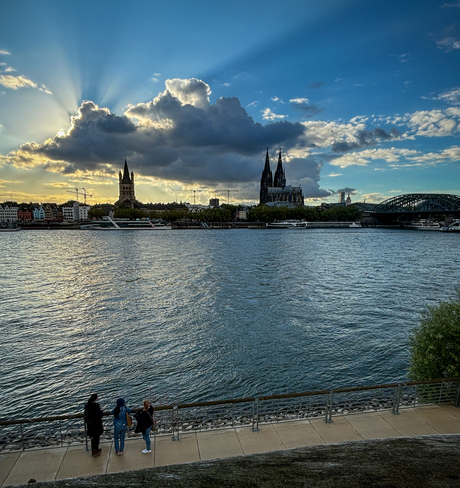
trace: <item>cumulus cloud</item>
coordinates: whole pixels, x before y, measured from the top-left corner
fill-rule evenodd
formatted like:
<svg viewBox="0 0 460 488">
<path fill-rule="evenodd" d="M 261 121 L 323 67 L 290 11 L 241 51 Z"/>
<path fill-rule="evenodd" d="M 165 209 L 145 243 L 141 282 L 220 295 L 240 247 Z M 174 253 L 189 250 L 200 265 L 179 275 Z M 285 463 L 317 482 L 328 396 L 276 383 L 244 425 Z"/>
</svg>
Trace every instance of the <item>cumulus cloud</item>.
<svg viewBox="0 0 460 488">
<path fill-rule="evenodd" d="M 269 108 L 265 108 L 265 109 L 261 111 L 263 119 L 266 120 L 270 120 L 270 121 L 283 119 L 287 118 L 287 115 L 276 114 Z"/>
<path fill-rule="evenodd" d="M 20 75 L 19 76 L 7 75 L 2 74 L 0 77 L 0 84 L 6 88 L 16 90 L 20 88 L 28 87 L 37 88 L 37 84 L 31 80 L 24 76 Z"/>
<path fill-rule="evenodd" d="M 307 98 L 294 98 L 289 100 L 290 103 L 299 104 L 307 104 L 309 103 L 309 99 Z"/>
<path fill-rule="evenodd" d="M 393 129 L 389 132 L 388 132 L 381 128 L 377 128 L 372 131 L 364 130 L 359 130 L 353 135 L 352 140 L 343 140 L 334 142 L 331 147 L 333 152 L 345 152 L 362 147 L 375 145 L 382 140 L 388 140 L 400 138 L 400 134 L 397 129 Z"/>
<path fill-rule="evenodd" d="M 452 135 L 459 132 L 459 114 L 453 109 L 443 110 L 435 109 L 437 110 L 425 111 L 419 111 L 408 115 L 406 118 L 408 126 L 412 129 L 417 136 L 434 137 L 443 137 Z"/>
<path fill-rule="evenodd" d="M 237 98 L 221 98 L 211 104 L 209 97 L 211 92 L 209 86 L 201 80 L 175 80 L 165 82 L 166 89 L 151 101 L 130 106 L 123 115 L 116 115 L 90 101 L 83 102 L 75 116 L 71 117 L 71 126 L 67 132 L 60 132 L 40 145 L 34 142 L 23 144 L 16 153 L 9 155 L 10 164 L 23 167 L 40 166 L 52 172 L 59 172 L 69 175 L 80 175 L 89 172 L 104 174 L 117 173 L 126 154 L 131 169 L 140 177 L 150 177 L 187 184 L 224 185 L 233 184 L 244 185 L 249 181 L 258 182 L 264 163 L 266 147 L 275 148 L 282 147 L 289 163 L 288 177 L 290 185 L 302 183 L 305 196 L 317 196 L 323 194 L 319 187 L 320 164 L 308 160 L 308 151 L 302 149 L 305 128 L 301 124 L 275 120 L 265 125 L 255 122 L 241 105 Z"/>
<path fill-rule="evenodd" d="M 315 121 L 301 122 L 305 128 L 305 137 L 310 147 L 323 148 L 330 147 L 334 153 L 345 152 L 367 146 L 375 145 L 382 141 L 387 141 L 400 138 L 401 135 L 397 129 L 393 128 L 388 133 L 385 129 L 377 128 L 371 131 L 366 128 L 366 118 L 356 117 L 347 123 L 343 123 L 320 121 Z"/>
<path fill-rule="evenodd" d="M 12 90 L 16 90 L 24 88 L 30 88 L 37 89 L 47 94 L 52 94 L 50 90 L 43 84 L 40 86 L 36 83 L 27 77 L 22 75 L 12 75 L 17 71 L 13 67 L 9 66 L 5 63 L 0 63 L 0 84 L 4 87 Z M 10 54 L 5 51 L 3 54 Z M 1 50 L 0 54 L 2 54 Z"/>
<path fill-rule="evenodd" d="M 344 155 L 331 161 L 330 165 L 344 168 L 355 165 L 360 166 L 367 166 L 373 161 L 381 161 L 387 164 L 387 168 L 397 169 L 405 167 L 412 167 L 417 166 L 421 167 L 434 166 L 441 163 L 449 163 L 458 161 L 460 154 L 460 148 L 456 145 L 436 153 L 424 153 L 414 150 L 393 148 L 385 149 L 370 149 Z"/>
<path fill-rule="evenodd" d="M 0 55 L 11 55 L 11 53 L 5 50 L 1 49 L 0 50 Z"/>
<path fill-rule="evenodd" d="M 452 89 L 441 93 L 433 99 L 438 100 L 455 105 L 460 105 L 460 87 L 457 87 Z"/>
</svg>

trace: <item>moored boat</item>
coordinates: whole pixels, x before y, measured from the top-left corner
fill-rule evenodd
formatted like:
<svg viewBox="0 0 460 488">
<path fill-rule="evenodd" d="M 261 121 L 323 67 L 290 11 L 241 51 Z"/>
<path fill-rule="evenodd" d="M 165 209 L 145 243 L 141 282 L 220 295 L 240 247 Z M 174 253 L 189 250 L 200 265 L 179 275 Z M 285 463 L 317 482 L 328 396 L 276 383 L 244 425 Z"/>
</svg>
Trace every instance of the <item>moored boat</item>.
<svg viewBox="0 0 460 488">
<path fill-rule="evenodd" d="M 460 232 L 460 219 L 456 219 L 458 220 L 454 220 L 451 224 L 440 228 L 441 231 L 448 232 Z"/>
<path fill-rule="evenodd" d="M 307 228 L 307 222 L 302 220 L 302 221 L 298 220 L 290 219 L 286 220 L 275 220 L 274 222 L 266 224 L 267 229 L 268 228 L 276 228 L 281 229 L 279 228 L 288 229 L 303 229 Z"/>
<path fill-rule="evenodd" d="M 0 222 L 0 232 L 13 232 L 20 231 L 21 229 L 21 227 L 15 223 L 9 222 Z"/>
<path fill-rule="evenodd" d="M 80 226 L 80 229 L 85 230 L 110 231 L 133 230 L 145 230 L 149 231 L 156 230 L 170 230 L 172 229 L 171 225 L 163 222 L 154 222 L 150 220 L 115 220 L 107 216 L 103 221 L 94 221 L 89 224 L 84 224 Z"/>
<path fill-rule="evenodd" d="M 425 231 L 430 230 L 439 231 L 441 227 L 439 223 L 437 222 L 422 219 L 422 220 L 415 221 L 410 223 L 410 224 L 405 225 L 404 228 L 408 229 L 417 230 L 421 230 Z"/>
</svg>

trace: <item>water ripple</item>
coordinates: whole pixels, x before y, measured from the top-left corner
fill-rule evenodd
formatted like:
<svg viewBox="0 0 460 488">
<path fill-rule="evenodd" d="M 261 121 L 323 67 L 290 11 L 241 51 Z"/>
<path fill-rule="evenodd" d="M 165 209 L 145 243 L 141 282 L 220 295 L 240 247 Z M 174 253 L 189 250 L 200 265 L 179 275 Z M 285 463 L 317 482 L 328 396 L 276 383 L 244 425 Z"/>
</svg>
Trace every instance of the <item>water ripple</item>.
<svg viewBox="0 0 460 488">
<path fill-rule="evenodd" d="M 2 294 L 0 309 L 4 367 L 0 383 L 3 395 L 2 417 L 37 416 L 54 413 L 72 413 L 79 410 L 91 392 L 98 391 L 103 407 L 111 407 L 118 396 L 124 396 L 132 406 L 139 406 L 146 395 L 159 402 L 207 400 L 394 381 L 405 378 L 408 356 L 407 337 L 425 306 L 453 296 L 460 283 L 458 236 L 374 229 L 351 230 L 339 229 L 298 232 L 267 230 L 177 231 L 165 233 L 97 233 L 73 231 L 26 231 L 7 237 L 0 279 Z"/>
</svg>

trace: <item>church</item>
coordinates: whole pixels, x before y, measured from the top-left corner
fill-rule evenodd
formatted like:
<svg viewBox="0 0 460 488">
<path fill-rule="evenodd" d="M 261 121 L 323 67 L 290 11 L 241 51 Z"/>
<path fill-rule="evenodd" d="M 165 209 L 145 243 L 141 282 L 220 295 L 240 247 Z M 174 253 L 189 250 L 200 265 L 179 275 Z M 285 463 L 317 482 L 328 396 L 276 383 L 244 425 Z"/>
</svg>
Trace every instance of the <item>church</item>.
<svg viewBox="0 0 460 488">
<path fill-rule="evenodd" d="M 115 205 L 124 205 L 131 208 L 139 208 L 139 202 L 135 199 L 134 180 L 134 172 L 129 173 L 126 157 L 125 159 L 124 167 L 123 176 L 120 170 L 119 175 L 119 198 Z"/>
<path fill-rule="evenodd" d="M 287 186 L 286 183 L 285 171 L 282 162 L 281 149 L 278 158 L 278 162 L 274 177 L 270 168 L 269 156 L 267 147 L 267 150 L 264 169 L 262 173 L 260 189 L 260 204 L 265 204 L 269 206 L 285 206 L 287 207 L 304 206 L 304 199 L 301 187 L 297 187 Z"/>
</svg>

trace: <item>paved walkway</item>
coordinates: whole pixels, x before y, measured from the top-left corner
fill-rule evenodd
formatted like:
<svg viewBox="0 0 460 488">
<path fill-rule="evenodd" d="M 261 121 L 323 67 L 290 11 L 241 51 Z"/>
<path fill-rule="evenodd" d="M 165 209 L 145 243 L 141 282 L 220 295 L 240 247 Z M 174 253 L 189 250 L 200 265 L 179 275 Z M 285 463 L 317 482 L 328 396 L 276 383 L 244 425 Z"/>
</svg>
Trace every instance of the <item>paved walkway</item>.
<svg viewBox="0 0 460 488">
<path fill-rule="evenodd" d="M 146 444 L 142 439 L 133 439 L 126 442 L 124 456 L 120 457 L 115 455 L 113 443 L 101 443 L 102 455 L 94 459 L 82 444 L 67 447 L 30 450 L 22 452 L 8 452 L 0 454 L 0 486 L 8 486 L 27 483 L 31 478 L 41 481 L 79 477 L 200 461 L 289 449 L 310 446 L 371 439 L 444 434 L 460 434 L 460 408 L 449 405 L 401 409 L 399 415 L 394 415 L 389 411 L 373 412 L 344 416 L 333 416 L 333 422 L 328 424 L 322 419 L 286 422 L 260 425 L 258 432 L 253 432 L 250 427 L 241 427 L 182 434 L 179 441 L 173 441 L 171 435 L 164 435 L 152 437 L 152 454 L 141 454 Z"/>
</svg>

